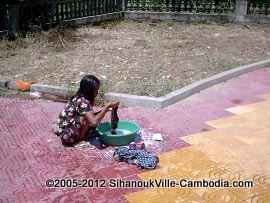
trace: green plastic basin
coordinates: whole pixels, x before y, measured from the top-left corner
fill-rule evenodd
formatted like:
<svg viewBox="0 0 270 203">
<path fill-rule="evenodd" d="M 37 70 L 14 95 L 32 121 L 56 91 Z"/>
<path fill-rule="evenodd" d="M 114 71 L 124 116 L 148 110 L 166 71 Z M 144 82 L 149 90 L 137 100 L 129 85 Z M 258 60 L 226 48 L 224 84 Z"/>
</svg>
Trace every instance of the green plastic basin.
<svg viewBox="0 0 270 203">
<path fill-rule="evenodd" d="M 132 121 L 124 120 L 120 120 L 118 123 L 118 127 L 116 130 L 117 134 L 115 135 L 111 134 L 111 122 L 107 122 L 99 124 L 97 128 L 97 130 L 100 134 L 101 139 L 103 143 L 110 145 L 120 146 L 122 145 L 126 145 L 133 141 L 136 135 L 140 128 L 139 125 Z"/>
</svg>

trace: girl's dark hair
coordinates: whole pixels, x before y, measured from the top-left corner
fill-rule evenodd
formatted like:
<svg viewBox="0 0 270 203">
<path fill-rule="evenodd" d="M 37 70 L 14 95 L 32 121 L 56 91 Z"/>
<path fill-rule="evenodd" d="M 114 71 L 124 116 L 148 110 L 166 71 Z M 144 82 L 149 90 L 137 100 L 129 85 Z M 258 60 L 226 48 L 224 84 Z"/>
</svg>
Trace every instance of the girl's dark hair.
<svg viewBox="0 0 270 203">
<path fill-rule="evenodd" d="M 71 96 L 71 100 L 75 97 L 79 97 L 77 98 L 83 97 L 87 99 L 90 103 L 92 105 L 94 105 L 95 94 L 95 90 L 100 84 L 100 80 L 96 77 L 93 75 L 85 75 L 80 82 L 80 86 L 76 94 L 72 97 Z"/>
</svg>

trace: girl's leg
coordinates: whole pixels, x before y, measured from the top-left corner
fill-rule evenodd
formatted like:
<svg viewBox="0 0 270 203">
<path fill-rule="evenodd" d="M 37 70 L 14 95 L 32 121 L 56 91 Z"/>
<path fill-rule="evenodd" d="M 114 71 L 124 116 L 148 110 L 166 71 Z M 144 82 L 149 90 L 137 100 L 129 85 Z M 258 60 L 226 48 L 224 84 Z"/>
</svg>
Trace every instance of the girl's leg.
<svg viewBox="0 0 270 203">
<path fill-rule="evenodd" d="M 85 118 L 87 117 L 81 117 L 80 120 L 82 124 L 80 132 L 78 136 L 79 137 L 78 142 L 82 141 L 84 140 L 90 126 L 90 124 L 88 120 L 88 119 Z"/>
</svg>

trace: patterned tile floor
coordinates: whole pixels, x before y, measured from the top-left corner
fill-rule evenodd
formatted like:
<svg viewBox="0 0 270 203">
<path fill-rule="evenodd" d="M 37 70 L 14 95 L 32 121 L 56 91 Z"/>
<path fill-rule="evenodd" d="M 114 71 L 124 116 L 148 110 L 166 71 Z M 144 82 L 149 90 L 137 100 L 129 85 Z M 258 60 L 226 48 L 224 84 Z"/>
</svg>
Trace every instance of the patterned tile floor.
<svg viewBox="0 0 270 203">
<path fill-rule="evenodd" d="M 243 188 L 232 187 L 198 188 L 187 188 L 183 187 L 169 188 L 153 188 L 130 194 L 126 196 L 129 202 L 138 202 L 143 198 L 145 202 L 186 202 L 191 200 L 199 202 L 239 202 L 243 201 L 254 202 L 270 202 L 270 196 L 268 195 L 270 191 L 270 109 L 270 93 L 259 96 L 267 100 L 260 102 L 251 104 L 227 109 L 229 111 L 236 114 L 236 115 L 212 121 L 206 123 L 217 129 L 206 132 L 203 132 L 183 137 L 182 139 L 188 142 L 192 146 L 160 154 L 160 169 L 138 175 L 142 180 L 155 179 L 164 179 L 179 180 L 183 179 L 188 180 L 217 180 L 221 179 L 228 182 L 251 180 L 255 185 L 251 188 L 247 187 Z"/>
<path fill-rule="evenodd" d="M 39 100 L 0 98 L 0 139 L 1 143 L 0 152 L 0 202 L 270 202 L 270 138 L 270 67 L 247 74 L 207 89 L 163 110 L 156 110 L 137 107 L 119 109 L 119 115 L 121 119 L 128 119 L 136 121 L 141 127 L 139 134 L 146 144 L 147 150 L 159 154 L 160 162 L 156 170 L 139 170 L 135 166 L 116 162 L 112 159 L 113 147 L 109 147 L 103 150 L 88 148 L 65 148 L 51 131 L 50 127 L 57 117 L 64 104 Z M 108 184 L 109 180 L 117 178 L 127 181 L 134 180 L 140 181 L 166 179 L 170 181 L 176 179 L 199 180 L 203 179 L 215 181 L 220 179 L 231 182 L 236 181 L 253 180 L 253 188 L 219 187 L 212 188 L 206 187 L 184 188 L 177 187 L 171 188 L 160 187 L 150 188 L 110 188 Z M 50 178 L 94 179 L 98 180 L 105 179 L 107 184 L 105 188 L 47 188 L 44 181 Z M 151 140 L 151 133 L 162 133 L 164 141 L 160 142 Z"/>
</svg>

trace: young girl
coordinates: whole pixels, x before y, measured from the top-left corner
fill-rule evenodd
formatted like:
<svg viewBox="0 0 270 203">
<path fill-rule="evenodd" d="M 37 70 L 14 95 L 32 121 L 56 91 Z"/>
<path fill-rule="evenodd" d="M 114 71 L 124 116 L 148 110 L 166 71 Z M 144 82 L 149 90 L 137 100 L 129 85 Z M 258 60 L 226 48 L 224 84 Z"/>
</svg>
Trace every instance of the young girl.
<svg viewBox="0 0 270 203">
<path fill-rule="evenodd" d="M 57 128 L 55 130 L 55 134 L 59 136 L 62 140 L 63 144 L 74 144 L 83 140 L 88 132 L 89 127 L 96 127 L 103 118 L 110 108 L 114 108 L 118 106 L 120 102 L 116 101 L 107 103 L 103 109 L 97 113 L 94 113 L 93 110 L 94 100 L 98 94 L 99 86 L 100 88 L 100 83 L 99 79 L 92 75 L 85 75 L 80 82 L 80 86 L 76 94 L 72 96 L 70 100 L 66 105 L 59 115 Z"/>
</svg>

